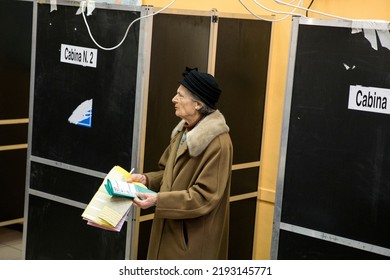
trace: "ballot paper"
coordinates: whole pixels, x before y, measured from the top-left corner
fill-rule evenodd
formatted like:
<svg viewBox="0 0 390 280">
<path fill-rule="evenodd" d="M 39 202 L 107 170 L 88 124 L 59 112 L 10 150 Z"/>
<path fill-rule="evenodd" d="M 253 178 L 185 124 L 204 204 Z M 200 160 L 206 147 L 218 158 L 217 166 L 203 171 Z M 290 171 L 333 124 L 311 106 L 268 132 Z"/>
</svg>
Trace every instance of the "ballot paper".
<svg viewBox="0 0 390 280">
<path fill-rule="evenodd" d="M 146 186 L 142 184 L 137 182 L 131 183 L 121 180 L 117 180 L 108 178 L 105 187 L 109 195 L 116 197 L 124 197 L 133 198 L 137 197 L 137 193 L 151 193 L 155 194 L 155 192 L 151 190 L 149 190 Z"/>
<path fill-rule="evenodd" d="M 115 227 L 107 226 L 103 226 L 95 223 L 89 220 L 87 220 L 87 225 L 103 229 L 111 231 L 120 232 L 121 229 L 125 221 L 128 214 L 129 210 L 128 210 L 119 222 Z"/>
<path fill-rule="evenodd" d="M 108 179 L 126 182 L 125 181 L 132 175 L 120 166 L 114 166 L 104 179 L 102 183 L 82 214 L 83 219 L 87 220 L 87 224 L 93 226 L 113 231 L 120 231 L 132 204 L 133 203 L 131 199 L 124 197 L 114 197 L 108 194 L 105 185 Z"/>
</svg>

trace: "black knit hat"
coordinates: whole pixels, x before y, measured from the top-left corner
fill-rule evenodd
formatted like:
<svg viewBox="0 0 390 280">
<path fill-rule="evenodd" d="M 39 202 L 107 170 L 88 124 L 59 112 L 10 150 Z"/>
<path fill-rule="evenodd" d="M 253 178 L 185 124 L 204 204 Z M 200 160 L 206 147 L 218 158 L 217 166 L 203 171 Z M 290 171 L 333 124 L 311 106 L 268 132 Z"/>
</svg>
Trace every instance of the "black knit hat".
<svg viewBox="0 0 390 280">
<path fill-rule="evenodd" d="M 178 82 L 189 90 L 208 106 L 213 109 L 216 109 L 216 104 L 221 94 L 221 90 L 218 85 L 216 79 L 211 75 L 207 73 L 202 72 L 198 72 L 198 68 L 189 68 L 187 66 L 185 70 L 182 74 L 184 78 Z"/>
</svg>

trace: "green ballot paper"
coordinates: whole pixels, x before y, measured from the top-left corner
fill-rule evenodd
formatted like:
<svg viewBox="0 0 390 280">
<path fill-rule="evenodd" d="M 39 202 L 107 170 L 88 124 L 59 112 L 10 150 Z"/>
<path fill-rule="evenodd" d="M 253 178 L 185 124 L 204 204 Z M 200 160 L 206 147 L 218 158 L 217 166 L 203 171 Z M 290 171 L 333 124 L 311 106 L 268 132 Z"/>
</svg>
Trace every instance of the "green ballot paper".
<svg viewBox="0 0 390 280">
<path fill-rule="evenodd" d="M 106 182 L 105 187 L 107 191 L 110 196 L 119 196 L 133 198 L 137 197 L 136 193 L 155 193 L 154 191 L 150 190 L 145 186 L 142 184 L 137 182 L 133 183 L 130 183 L 113 179 L 107 179 L 107 184 Z"/>
</svg>

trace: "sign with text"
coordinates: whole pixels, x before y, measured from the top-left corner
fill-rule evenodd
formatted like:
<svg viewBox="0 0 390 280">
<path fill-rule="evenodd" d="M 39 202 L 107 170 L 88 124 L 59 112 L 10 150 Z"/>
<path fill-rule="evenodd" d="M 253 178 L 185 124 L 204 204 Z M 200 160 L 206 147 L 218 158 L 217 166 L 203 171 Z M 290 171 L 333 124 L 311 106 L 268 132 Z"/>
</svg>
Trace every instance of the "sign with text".
<svg viewBox="0 0 390 280">
<path fill-rule="evenodd" d="M 390 114 L 390 109 L 388 104 L 390 97 L 390 89 L 377 88 L 373 87 L 353 86 L 351 84 L 350 88 L 348 105 L 348 109 L 371 112 L 386 114 Z"/>
<path fill-rule="evenodd" d="M 60 61 L 64 63 L 67 63 L 79 65 L 87 67 L 91 67 L 96 68 L 97 64 L 97 49 L 88 48 L 76 46 L 71 45 L 61 44 L 61 54 Z"/>
</svg>

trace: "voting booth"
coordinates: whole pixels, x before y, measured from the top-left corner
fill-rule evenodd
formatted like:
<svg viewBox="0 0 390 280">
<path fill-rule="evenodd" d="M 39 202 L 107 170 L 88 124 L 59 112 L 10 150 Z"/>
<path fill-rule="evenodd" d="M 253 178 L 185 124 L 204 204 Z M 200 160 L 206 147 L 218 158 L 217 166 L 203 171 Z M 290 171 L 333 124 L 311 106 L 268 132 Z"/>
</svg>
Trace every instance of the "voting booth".
<svg viewBox="0 0 390 280">
<path fill-rule="evenodd" d="M 31 46 L 33 5 L 32 1 L 25 1 L 3 0 L 1 3 L 0 16 L 3 27 L 0 30 L 1 43 L 0 46 L 0 136 L 0 177 L 2 178 L 1 189 L 3 194 L 0 197 L 0 226 L 19 225 L 23 223 L 25 191 L 25 177 L 27 150 L 28 119 L 29 115 L 28 111 L 30 76 Z"/>
<path fill-rule="evenodd" d="M 231 131 L 234 151 L 231 197 L 230 259 L 252 259 L 260 160 L 262 127 L 266 88 L 271 27 L 269 22 L 248 19 L 244 16 L 223 15 L 214 10 L 203 12 L 168 9 L 152 16 L 159 8 L 154 7 L 104 4 L 97 3 L 91 15 L 76 14 L 80 7 L 76 2 L 57 1 L 56 10 L 47 2 L 34 3 L 33 65 L 30 101 L 29 151 L 27 165 L 25 255 L 25 259 L 145 259 L 154 209 L 142 210 L 131 207 L 121 231 L 115 232 L 89 226 L 81 215 L 111 168 L 117 165 L 129 171 L 134 167 L 137 173 L 157 170 L 159 158 L 169 142 L 171 131 L 180 120 L 174 114 L 171 99 L 175 94 L 181 74 L 186 66 L 215 74 L 223 91 L 218 107 L 224 114 Z M 116 48 L 104 50 L 117 44 L 123 40 L 122 44 Z M 246 130 L 247 123 L 251 123 L 251 131 Z"/>
<path fill-rule="evenodd" d="M 294 18 L 292 26 L 292 35 L 286 94 L 276 201 L 272 251 L 272 259 L 390 259 L 390 190 L 389 186 L 390 148 L 390 103 L 390 37 L 388 25 L 375 22 L 356 22 L 298 18 Z"/>
<path fill-rule="evenodd" d="M 81 217 L 81 213 L 95 193 L 106 173 L 116 164 L 128 168 L 132 165 L 134 120 L 137 115 L 136 97 L 137 85 L 138 61 L 140 42 L 140 24 L 136 23 L 129 33 L 121 48 L 111 51 L 104 51 L 97 48 L 89 36 L 82 15 L 75 15 L 80 6 L 64 1 L 53 11 L 49 2 L 41 4 L 34 3 L 34 49 L 32 61 L 34 75 L 31 88 L 30 103 L 31 124 L 29 134 L 28 186 L 26 204 L 25 259 L 120 259 L 129 258 L 131 247 L 131 222 L 118 233 L 94 228 L 87 225 Z M 123 9 L 95 9 L 94 16 L 88 18 L 91 33 L 102 45 L 115 45 L 126 30 L 127 23 L 139 17 L 144 11 L 140 9 L 121 8 Z"/>
</svg>

